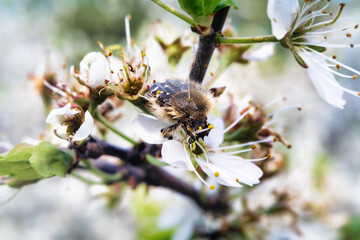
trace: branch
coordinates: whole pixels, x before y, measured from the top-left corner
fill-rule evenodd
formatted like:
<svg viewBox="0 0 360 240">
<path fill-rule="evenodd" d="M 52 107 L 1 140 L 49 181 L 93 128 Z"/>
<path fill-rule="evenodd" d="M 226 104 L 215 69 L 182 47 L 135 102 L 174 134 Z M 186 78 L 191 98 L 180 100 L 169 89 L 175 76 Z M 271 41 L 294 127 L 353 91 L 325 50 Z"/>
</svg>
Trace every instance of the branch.
<svg viewBox="0 0 360 240">
<path fill-rule="evenodd" d="M 127 149 L 112 145 L 103 141 L 91 138 L 84 145 L 76 149 L 79 157 L 83 159 L 86 158 L 98 158 L 103 155 L 108 155 L 120 158 L 125 164 L 121 166 L 110 163 L 105 163 L 99 160 L 94 161 L 94 165 L 100 170 L 108 174 L 122 175 L 122 180 L 135 180 L 136 183 L 145 183 L 151 186 L 165 187 L 190 198 L 202 208 L 202 209 L 214 212 L 224 212 L 229 208 L 226 204 L 226 199 L 215 196 L 204 198 L 201 195 L 192 185 L 170 174 L 159 167 L 151 164 L 145 158 L 146 154 L 150 154 L 154 156 L 158 155 L 160 151 L 160 145 L 141 143 L 133 148 Z"/>
<path fill-rule="evenodd" d="M 199 38 L 199 42 L 197 51 L 196 56 L 191 69 L 189 77 L 190 79 L 199 83 L 202 82 L 209 64 L 214 51 L 218 44 L 217 39 L 216 41 L 217 36 L 221 31 L 225 22 L 227 15 L 229 11 L 230 7 L 226 7 L 215 13 L 211 27 L 211 31 L 209 35 L 204 36 L 200 35 Z M 193 27 L 193 31 L 196 31 Z"/>
</svg>

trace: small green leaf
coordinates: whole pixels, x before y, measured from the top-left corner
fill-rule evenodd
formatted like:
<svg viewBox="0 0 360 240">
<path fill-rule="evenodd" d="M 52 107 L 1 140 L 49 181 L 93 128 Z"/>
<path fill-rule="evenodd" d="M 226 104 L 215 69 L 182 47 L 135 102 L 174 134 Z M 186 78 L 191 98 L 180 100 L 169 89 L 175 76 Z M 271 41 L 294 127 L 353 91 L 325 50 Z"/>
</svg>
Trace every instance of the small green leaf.
<svg viewBox="0 0 360 240">
<path fill-rule="evenodd" d="M 194 20 L 198 22 L 199 18 L 204 16 L 208 16 L 213 14 L 217 8 L 221 1 L 222 0 L 178 0 L 179 3 L 181 8 L 186 12 L 193 17 Z"/>
<path fill-rule="evenodd" d="M 17 179 L 18 180 L 26 180 L 39 179 L 43 177 L 37 173 L 31 166 L 29 162 L 33 150 L 33 146 L 26 144 L 20 144 L 16 146 L 15 145 L 14 149 L 9 152 L 6 156 L 2 155 L 0 159 L 0 175 L 8 175 Z"/>
<path fill-rule="evenodd" d="M 147 154 L 146 157 L 147 161 L 153 165 L 158 166 L 168 166 L 170 165 L 162 161 L 160 161 L 156 158 L 149 154 Z"/>
<path fill-rule="evenodd" d="M 46 177 L 50 177 L 56 175 L 56 176 L 65 177 L 68 170 L 71 162 L 72 156 L 65 152 L 59 149 L 50 143 L 48 142 L 42 142 L 35 146 L 33 152 L 32 156 L 30 158 L 30 164 L 41 176 Z"/>
<path fill-rule="evenodd" d="M 214 12 L 216 12 L 223 8 L 228 7 L 234 7 L 236 9 L 240 8 L 238 6 L 238 5 L 235 0 L 221 0 Z"/>
</svg>

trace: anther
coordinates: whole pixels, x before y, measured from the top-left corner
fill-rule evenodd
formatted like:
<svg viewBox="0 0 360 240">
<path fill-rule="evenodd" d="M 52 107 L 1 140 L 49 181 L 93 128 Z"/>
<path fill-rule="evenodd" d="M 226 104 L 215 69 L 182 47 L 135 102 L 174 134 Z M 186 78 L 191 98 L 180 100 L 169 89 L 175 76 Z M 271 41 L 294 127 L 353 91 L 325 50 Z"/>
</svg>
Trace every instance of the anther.
<svg viewBox="0 0 360 240">
<path fill-rule="evenodd" d="M 269 153 L 266 157 L 267 161 L 268 160 L 272 157 L 271 156 Z"/>
<path fill-rule="evenodd" d="M 214 176 L 217 177 L 219 177 L 219 173 L 217 172 L 215 172 Z"/>
<path fill-rule="evenodd" d="M 350 44 L 350 47 L 353 48 L 354 46 L 354 44 Z"/>
<path fill-rule="evenodd" d="M 351 33 L 346 33 L 346 37 L 351 38 L 352 37 Z"/>
<path fill-rule="evenodd" d="M 325 34 L 324 39 L 327 40 L 327 36 Z"/>
<path fill-rule="evenodd" d="M 208 127 L 211 131 L 214 127 L 211 123 Z"/>
<path fill-rule="evenodd" d="M 143 57 L 147 56 L 146 55 L 145 51 L 141 51 L 141 56 Z"/>
<path fill-rule="evenodd" d="M 250 147 L 252 148 L 250 149 L 253 149 L 253 151 L 256 147 L 256 145 L 254 145 Z"/>
<path fill-rule="evenodd" d="M 203 127 L 199 126 L 198 130 L 202 130 L 202 128 Z"/>
<path fill-rule="evenodd" d="M 358 24 L 354 26 L 354 29 L 356 29 L 360 26 Z"/>
<path fill-rule="evenodd" d="M 288 149 L 291 149 L 292 147 L 291 143 L 290 145 L 289 143 L 287 146 Z"/>
<path fill-rule="evenodd" d="M 336 69 L 340 69 L 341 66 L 338 64 L 336 65 Z"/>
<path fill-rule="evenodd" d="M 298 112 L 299 111 L 302 111 L 302 108 L 301 107 L 297 107 Z"/>
<path fill-rule="evenodd" d="M 358 96 L 360 96 L 360 92 L 358 92 Z"/>
<path fill-rule="evenodd" d="M 240 179 L 236 178 L 236 182 L 239 182 L 239 180 Z"/>
<path fill-rule="evenodd" d="M 213 71 L 212 73 L 211 71 L 210 74 L 213 78 L 214 74 Z"/>
<path fill-rule="evenodd" d="M 112 75 L 114 72 L 113 70 L 110 71 Z"/>
<path fill-rule="evenodd" d="M 357 75 L 356 74 L 352 76 L 352 79 L 356 80 L 357 79 Z"/>
<path fill-rule="evenodd" d="M 332 58 L 335 59 L 338 57 L 335 55 L 333 55 Z"/>
<path fill-rule="evenodd" d="M 160 90 L 159 89 L 156 93 L 158 94 L 156 95 L 159 95 L 163 92 Z"/>
<path fill-rule="evenodd" d="M 277 142 L 278 139 L 275 137 L 273 138 L 273 142 Z"/>
<path fill-rule="evenodd" d="M 210 187 L 211 190 L 215 189 L 215 187 L 216 186 L 212 185 Z"/>
<path fill-rule="evenodd" d="M 108 56 L 112 56 L 112 51 L 109 51 L 107 55 Z"/>
</svg>

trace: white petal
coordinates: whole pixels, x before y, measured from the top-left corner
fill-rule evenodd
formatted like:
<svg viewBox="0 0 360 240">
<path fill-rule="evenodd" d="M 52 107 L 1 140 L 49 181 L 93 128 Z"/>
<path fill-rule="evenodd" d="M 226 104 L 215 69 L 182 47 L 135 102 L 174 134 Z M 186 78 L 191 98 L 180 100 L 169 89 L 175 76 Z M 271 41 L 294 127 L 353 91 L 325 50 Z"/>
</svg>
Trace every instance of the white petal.
<svg viewBox="0 0 360 240">
<path fill-rule="evenodd" d="M 89 52 L 83 59 L 80 63 L 80 72 L 82 76 L 83 74 L 84 80 L 90 87 L 94 88 L 105 85 L 105 79 L 111 80 L 110 79 L 110 73 L 109 64 L 106 58 L 102 53 L 98 52 Z"/>
<path fill-rule="evenodd" d="M 54 109 L 51 111 L 46 119 L 46 123 L 48 123 L 54 125 L 58 125 L 62 124 L 59 122 L 59 116 L 63 115 L 67 115 L 70 116 L 73 114 L 71 108 L 71 103 L 69 103 L 62 108 Z"/>
<path fill-rule="evenodd" d="M 275 44 L 273 43 L 266 43 L 268 44 L 263 44 L 263 46 L 256 50 L 252 51 L 248 53 L 246 51 L 243 55 L 243 59 L 244 58 L 251 61 L 264 61 L 268 59 L 274 54 Z"/>
<path fill-rule="evenodd" d="M 186 212 L 179 206 L 177 205 L 169 205 L 171 206 L 165 208 L 162 212 L 158 219 L 158 220 L 157 224 L 160 229 L 166 229 L 173 228 L 179 225 L 184 221 L 185 215 Z"/>
<path fill-rule="evenodd" d="M 72 140 L 73 141 L 81 141 L 88 137 L 90 135 L 93 128 L 94 122 L 92 117 L 88 110 L 87 112 L 86 110 L 85 114 L 85 118 L 83 123 L 80 127 L 76 132 Z"/>
<path fill-rule="evenodd" d="M 171 240 L 182 240 L 191 239 L 192 235 L 193 235 L 194 229 L 196 225 L 196 223 L 195 222 L 188 219 L 187 220 L 183 222 L 181 226 L 173 233 Z M 189 214 L 191 214 L 190 212 Z"/>
<path fill-rule="evenodd" d="M 214 127 L 210 132 L 208 136 L 204 137 L 204 142 L 209 146 L 213 148 L 219 147 L 223 142 L 224 138 L 223 132 L 224 130 L 224 123 L 222 119 L 213 115 L 209 114 L 211 115 L 208 115 L 208 123 L 212 124 Z"/>
<path fill-rule="evenodd" d="M 237 182 L 236 181 L 236 177 L 231 175 L 229 175 L 229 173 L 223 169 L 222 169 L 210 162 L 207 162 L 200 158 L 196 160 L 197 161 L 204 172 L 212 179 L 220 184 L 231 187 L 242 187 L 242 185 Z M 219 177 L 215 177 L 215 172 L 219 173 Z"/>
<path fill-rule="evenodd" d="M 153 144 L 160 144 L 167 140 L 162 136 L 161 132 L 161 128 L 162 129 L 169 126 L 169 124 L 163 122 L 151 116 L 143 114 L 138 114 L 138 115 L 132 122 L 132 127 L 133 129 L 142 140 L 148 143 Z"/>
<path fill-rule="evenodd" d="M 161 152 L 164 163 L 165 162 L 177 168 L 189 171 L 193 171 L 193 167 L 189 161 L 187 159 L 186 154 L 187 154 L 184 150 L 184 149 L 183 145 L 179 142 L 175 140 L 170 140 L 165 142 L 164 141 Z"/>
<path fill-rule="evenodd" d="M 222 154 L 209 154 L 209 158 L 212 163 L 227 172 L 230 175 L 238 179 L 239 182 L 246 184 L 250 186 L 259 183 L 259 179 L 263 174 L 262 170 L 252 162 L 246 160 L 238 156 L 230 156 Z"/>
<path fill-rule="evenodd" d="M 268 3 L 267 10 L 267 14 L 270 20 L 271 20 L 272 32 L 275 37 L 280 40 L 281 39 L 291 30 L 291 26 L 296 17 L 296 15 L 299 10 L 299 4 L 298 0 L 269 0 Z"/>
<path fill-rule="evenodd" d="M 301 56 L 308 66 L 306 70 L 316 89 L 319 94 L 325 101 L 334 106 L 338 108 L 343 108 L 346 102 L 343 98 L 343 92 L 341 89 L 341 87 L 331 72 L 326 70 L 319 64 L 327 66 L 327 62 L 322 58 L 316 54 L 310 52 L 306 53 L 304 51 L 298 51 L 299 55 Z"/>
</svg>

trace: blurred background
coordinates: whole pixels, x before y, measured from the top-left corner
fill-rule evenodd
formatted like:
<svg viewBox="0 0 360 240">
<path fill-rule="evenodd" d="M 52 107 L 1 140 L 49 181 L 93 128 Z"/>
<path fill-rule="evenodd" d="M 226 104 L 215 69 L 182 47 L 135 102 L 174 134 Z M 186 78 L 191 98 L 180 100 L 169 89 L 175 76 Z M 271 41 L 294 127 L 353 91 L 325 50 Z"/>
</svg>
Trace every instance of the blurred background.
<svg viewBox="0 0 360 240">
<path fill-rule="evenodd" d="M 360 239 L 360 100 L 345 93 L 347 103 L 343 111 L 329 105 L 320 98 L 307 75 L 305 70 L 299 67 L 289 52 L 277 46 L 275 55 L 266 61 L 244 65 L 234 64 L 225 71 L 215 85 L 231 85 L 233 94 L 241 96 L 251 94 L 256 102 L 265 104 L 278 97 L 286 97 L 289 104 L 300 104 L 302 112 L 291 111 L 282 113 L 277 124 L 282 127 L 282 133 L 293 146 L 290 150 L 280 147 L 289 160 L 288 170 L 276 177 L 262 182 L 249 196 L 249 205 L 265 204 L 273 191 L 287 189 L 296 197 L 293 202 L 299 216 L 299 225 L 302 235 L 298 235 L 280 220 L 269 225 L 268 239 Z M 45 62 L 56 72 L 67 72 L 71 65 L 78 65 L 83 56 L 90 51 L 99 51 L 97 39 L 106 44 L 125 44 L 125 34 L 124 19 L 127 14 L 131 15 L 131 35 L 134 40 L 144 44 L 157 28 L 153 25 L 159 18 L 173 28 L 172 33 L 178 37 L 189 27 L 148 0 L 61 0 L 0 0 L 0 144 L 16 145 L 26 138 L 38 139 L 46 128 L 44 108 L 40 97 L 29 81 L 28 74 L 36 74 Z M 142 232 L 146 229 L 144 217 L 139 217 L 140 204 L 136 210 L 129 204 L 135 196 L 124 197 L 123 202 L 114 210 L 108 210 L 104 201 L 97 196 L 104 190 L 88 186 L 77 180 L 70 177 L 63 179 L 48 179 L 27 187 L 18 192 L 7 189 L 0 192 L 0 239 L 57 239 L 167 239 L 168 235 L 145 236 Z M 247 36 L 271 34 L 271 26 L 266 14 L 266 0 L 253 1 L 239 0 L 239 10 L 232 9 L 229 16 L 238 36 Z M 340 49 L 336 52 L 343 62 L 355 68 L 360 69 L 359 51 L 355 49 L 344 51 Z M 359 21 L 360 1 L 347 1 L 343 16 L 350 16 Z M 359 81 L 341 80 L 340 84 L 351 89 L 360 89 Z M 191 63 L 191 49 L 181 61 L 185 68 L 184 76 Z M 153 195 L 155 200 L 169 195 L 169 191 L 161 190 Z M 161 48 L 152 43 L 159 53 L 159 59 L 164 58 Z M 178 8 L 177 1 L 164 1 Z M 215 55 L 209 70 L 217 64 Z M 1 203 L 13 195 L 13 199 L 6 203 Z M 338 1 L 332 1 L 336 10 Z M 184 71 L 177 70 L 174 75 Z"/>
</svg>

